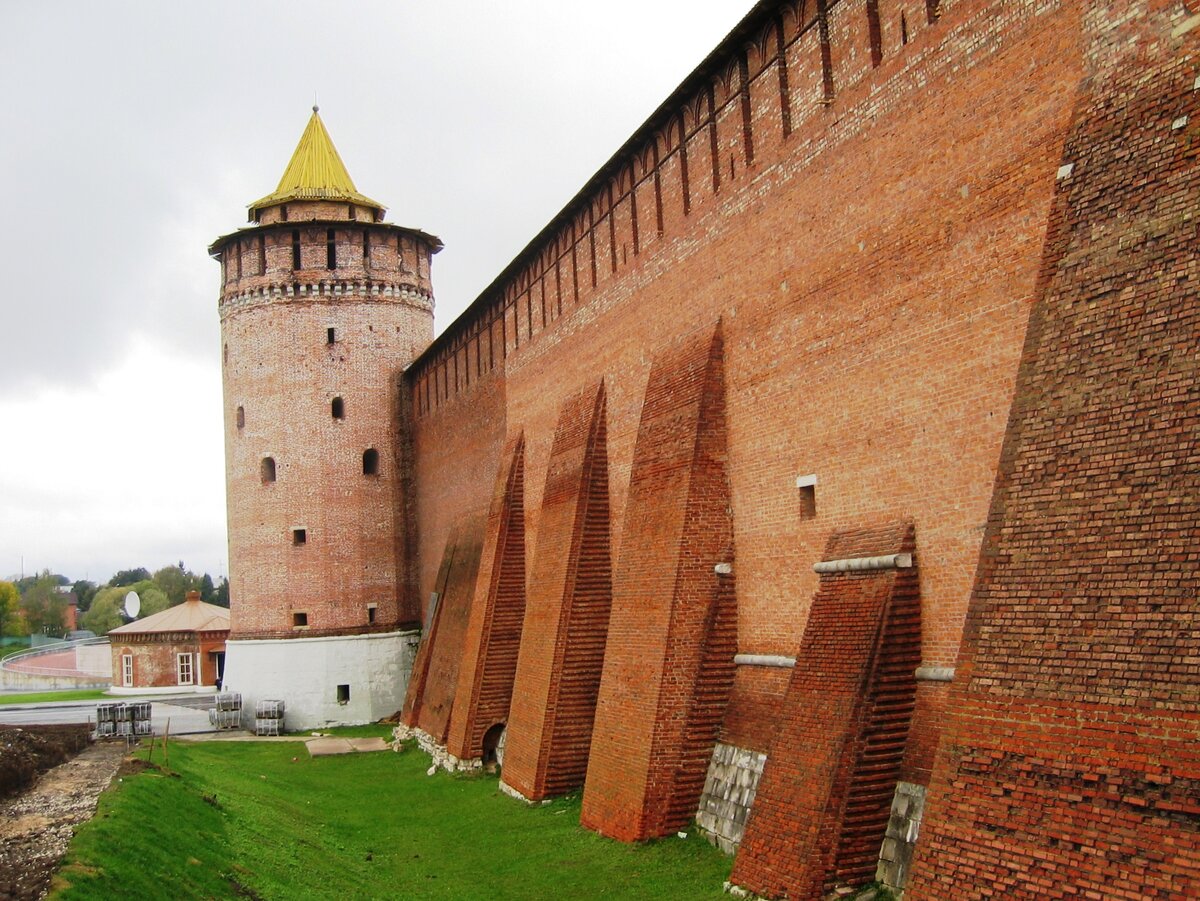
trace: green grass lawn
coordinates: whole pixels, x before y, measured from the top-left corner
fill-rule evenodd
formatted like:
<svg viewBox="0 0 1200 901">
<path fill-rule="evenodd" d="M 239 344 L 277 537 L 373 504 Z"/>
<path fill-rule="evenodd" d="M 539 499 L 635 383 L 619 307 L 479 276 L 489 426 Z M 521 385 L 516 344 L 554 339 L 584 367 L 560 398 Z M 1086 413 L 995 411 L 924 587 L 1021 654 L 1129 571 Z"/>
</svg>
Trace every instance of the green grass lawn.
<svg viewBox="0 0 1200 901">
<path fill-rule="evenodd" d="M 63 690 L 26 693 L 0 694 L 0 707 L 11 705 L 58 701 L 99 700 L 105 699 L 114 700 L 111 696 L 107 695 L 104 690 L 96 689 L 86 690 Z"/>
<path fill-rule="evenodd" d="M 496 777 L 425 776 L 430 758 L 416 750 L 310 758 L 300 743 L 171 742 L 170 773 L 153 768 L 128 776 L 101 797 L 97 816 L 78 831 L 56 880 L 55 898 L 260 898 L 623 899 L 720 899 L 731 862 L 690 829 L 689 836 L 633 846 L 610 841 L 579 827 L 579 797 L 531 808 L 500 794 Z"/>
</svg>

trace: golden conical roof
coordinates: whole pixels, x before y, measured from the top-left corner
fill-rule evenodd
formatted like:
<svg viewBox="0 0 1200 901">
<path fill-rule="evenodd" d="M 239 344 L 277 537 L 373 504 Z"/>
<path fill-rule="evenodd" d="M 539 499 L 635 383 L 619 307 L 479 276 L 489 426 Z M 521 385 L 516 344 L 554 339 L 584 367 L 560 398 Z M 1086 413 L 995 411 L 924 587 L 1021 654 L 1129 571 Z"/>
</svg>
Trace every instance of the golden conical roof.
<svg viewBox="0 0 1200 901">
<path fill-rule="evenodd" d="M 286 168 L 275 191 L 250 205 L 251 211 L 293 200 L 329 200 L 355 202 L 383 212 L 383 205 L 358 192 L 318 113 L 318 107 L 314 106 L 312 115 Z"/>
</svg>

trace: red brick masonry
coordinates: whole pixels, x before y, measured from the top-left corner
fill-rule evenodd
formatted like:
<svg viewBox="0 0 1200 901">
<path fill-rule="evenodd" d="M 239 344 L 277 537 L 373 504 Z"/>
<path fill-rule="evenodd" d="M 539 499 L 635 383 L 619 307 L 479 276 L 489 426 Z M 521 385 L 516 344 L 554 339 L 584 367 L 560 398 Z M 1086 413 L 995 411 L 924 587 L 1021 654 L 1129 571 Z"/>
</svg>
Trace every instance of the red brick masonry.
<svg viewBox="0 0 1200 901">
<path fill-rule="evenodd" d="M 778 725 L 730 881 L 765 897 L 819 898 L 838 884 L 863 884 L 873 878 L 905 747 L 914 704 L 920 641 L 920 600 L 916 567 L 822 574 L 785 700 L 777 713 Z M 875 557 L 915 551 L 912 524 L 900 523 L 885 527 L 833 535 L 826 550 L 825 560 Z"/>
</svg>

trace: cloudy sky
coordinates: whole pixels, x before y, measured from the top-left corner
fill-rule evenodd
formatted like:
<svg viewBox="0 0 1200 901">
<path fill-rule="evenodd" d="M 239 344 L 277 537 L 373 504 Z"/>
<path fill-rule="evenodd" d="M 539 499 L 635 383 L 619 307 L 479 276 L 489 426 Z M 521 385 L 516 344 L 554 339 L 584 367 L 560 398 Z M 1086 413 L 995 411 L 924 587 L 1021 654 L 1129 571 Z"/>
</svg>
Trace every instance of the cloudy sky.
<svg viewBox="0 0 1200 901">
<path fill-rule="evenodd" d="M 315 102 L 359 190 L 389 206 L 389 221 L 435 233 L 447 244 L 433 268 L 439 331 L 467 305 L 749 9 L 751 0 L 606 0 L 602 5 L 542 0 L 431 2 L 209 2 L 3 0 L 0 4 L 0 176 L 5 182 L 0 223 L 0 303 L 5 337 L 0 378 L 0 578 L 47 569 L 102 582 L 119 568 L 184 562 L 192 570 L 224 574 L 227 569 L 216 264 L 204 252 L 210 240 L 243 224 L 246 204 L 274 189 Z"/>
</svg>

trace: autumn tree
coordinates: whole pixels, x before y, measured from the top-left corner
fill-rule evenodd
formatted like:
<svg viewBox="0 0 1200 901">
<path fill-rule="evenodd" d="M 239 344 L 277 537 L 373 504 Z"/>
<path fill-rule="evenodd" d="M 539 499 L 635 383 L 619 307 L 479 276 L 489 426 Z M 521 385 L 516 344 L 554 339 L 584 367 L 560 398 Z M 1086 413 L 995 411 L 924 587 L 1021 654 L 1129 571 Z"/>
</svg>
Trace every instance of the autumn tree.
<svg viewBox="0 0 1200 901">
<path fill-rule="evenodd" d="M 60 578 L 46 571 L 21 595 L 20 607 L 30 634 L 39 634 L 59 636 L 63 634 L 65 626 L 64 616 L 66 608 L 66 598 L 59 592 Z"/>
<path fill-rule="evenodd" d="M 13 628 L 19 619 L 20 611 L 20 594 L 13 582 L 0 581 L 0 636 L 13 634 Z"/>
</svg>

